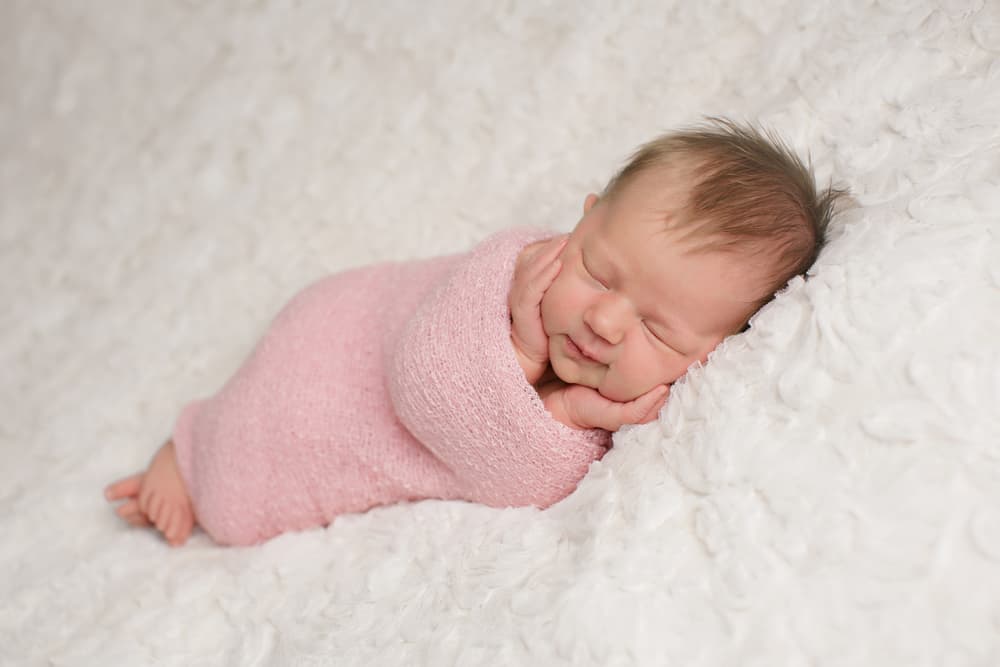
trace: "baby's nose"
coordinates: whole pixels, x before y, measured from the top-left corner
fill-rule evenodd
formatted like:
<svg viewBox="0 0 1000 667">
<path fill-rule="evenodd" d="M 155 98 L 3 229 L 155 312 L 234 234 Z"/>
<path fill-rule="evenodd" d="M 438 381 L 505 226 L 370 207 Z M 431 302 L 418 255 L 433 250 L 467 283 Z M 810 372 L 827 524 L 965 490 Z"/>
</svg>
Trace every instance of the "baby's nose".
<svg viewBox="0 0 1000 667">
<path fill-rule="evenodd" d="M 591 306 L 584 314 L 584 321 L 596 335 L 613 345 L 617 345 L 624 337 L 628 324 L 628 314 L 624 303 L 612 295 L 607 295 Z"/>
</svg>

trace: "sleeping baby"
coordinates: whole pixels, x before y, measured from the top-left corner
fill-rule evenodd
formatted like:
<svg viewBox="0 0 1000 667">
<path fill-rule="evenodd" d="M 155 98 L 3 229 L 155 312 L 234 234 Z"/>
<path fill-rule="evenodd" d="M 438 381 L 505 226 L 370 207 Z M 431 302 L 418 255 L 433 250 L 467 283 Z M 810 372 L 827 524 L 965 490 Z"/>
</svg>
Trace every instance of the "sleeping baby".
<svg viewBox="0 0 1000 667">
<path fill-rule="evenodd" d="M 326 277 L 302 291 L 281 311 L 243 365 L 214 396 L 188 404 L 146 471 L 109 485 L 104 494 L 133 526 L 155 526 L 171 546 L 185 543 L 196 523 L 219 544 L 250 545 L 283 533 L 325 526 L 338 515 L 403 501 L 457 499 L 494 506 L 548 506 L 567 496 L 611 444 L 611 433 L 623 425 L 654 420 L 673 383 L 728 336 L 744 330 L 751 315 L 816 259 L 839 190 L 817 191 L 811 173 L 791 151 L 770 134 L 725 120 L 662 136 L 642 147 L 601 193 L 586 196 L 582 216 L 570 235 L 518 228 L 499 233 L 464 254 L 365 267 Z"/>
</svg>

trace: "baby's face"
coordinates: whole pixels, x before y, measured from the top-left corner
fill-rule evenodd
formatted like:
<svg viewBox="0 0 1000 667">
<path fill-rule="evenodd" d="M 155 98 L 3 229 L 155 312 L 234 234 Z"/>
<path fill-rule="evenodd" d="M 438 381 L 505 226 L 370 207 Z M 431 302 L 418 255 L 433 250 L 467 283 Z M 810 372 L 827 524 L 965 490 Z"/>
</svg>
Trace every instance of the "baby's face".
<svg viewBox="0 0 1000 667">
<path fill-rule="evenodd" d="M 760 295 L 760 280 L 746 262 L 719 252 L 691 253 L 677 241 L 677 234 L 664 228 L 681 191 L 663 190 L 662 174 L 652 179 L 641 174 L 610 202 L 588 195 L 582 216 L 561 255 L 562 269 L 542 300 L 542 321 L 549 338 L 550 362 L 556 375 L 565 382 L 589 386 L 613 401 L 629 401 L 659 384 L 672 383 L 694 362 L 703 361 L 719 342 L 742 327 Z"/>
</svg>

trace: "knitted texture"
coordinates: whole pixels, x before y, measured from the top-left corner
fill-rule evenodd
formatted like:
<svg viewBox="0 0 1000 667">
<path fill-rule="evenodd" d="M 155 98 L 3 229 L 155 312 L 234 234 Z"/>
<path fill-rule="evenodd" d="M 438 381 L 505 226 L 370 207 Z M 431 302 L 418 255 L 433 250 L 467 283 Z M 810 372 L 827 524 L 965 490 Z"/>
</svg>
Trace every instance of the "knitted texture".
<svg viewBox="0 0 1000 667">
<path fill-rule="evenodd" d="M 239 545 L 258 543 L 281 533 L 326 525 L 339 514 L 364 511 L 378 505 L 430 498 L 466 500 L 499 507 L 529 505 L 545 507 L 567 496 L 611 443 L 607 431 L 576 431 L 554 420 L 525 378 L 511 347 L 507 298 L 517 255 L 524 246 L 546 235 L 522 229 L 500 233 L 463 255 L 366 267 L 328 277 L 303 290 L 283 309 L 245 363 L 214 397 L 185 406 L 173 432 L 177 459 L 200 525 L 217 543 Z"/>
</svg>

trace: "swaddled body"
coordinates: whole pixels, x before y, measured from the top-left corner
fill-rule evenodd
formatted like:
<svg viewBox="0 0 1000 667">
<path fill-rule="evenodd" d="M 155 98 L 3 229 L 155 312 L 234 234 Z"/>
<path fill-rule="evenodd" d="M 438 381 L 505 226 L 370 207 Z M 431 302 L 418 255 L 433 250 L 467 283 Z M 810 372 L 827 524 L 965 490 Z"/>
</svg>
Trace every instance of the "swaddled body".
<svg viewBox="0 0 1000 667">
<path fill-rule="evenodd" d="M 525 377 L 511 347 L 507 296 L 518 252 L 544 235 L 513 229 L 487 240 L 467 254 L 361 268 L 321 280 L 297 295 L 280 313 L 245 364 L 214 397 L 190 404 L 181 414 L 174 432 L 177 461 L 200 525 L 220 544 L 252 544 L 281 533 L 326 525 L 337 515 L 395 502 L 428 498 L 463 499 L 495 506 L 548 505 L 567 495 L 611 442 L 603 430 L 575 430 L 555 421 Z"/>
<path fill-rule="evenodd" d="M 340 513 L 362 511 L 379 504 L 424 498 L 463 499 L 490 505 L 549 505 L 570 493 L 619 427 L 654 420 L 673 383 L 728 336 L 743 330 L 751 315 L 794 275 L 802 274 L 817 256 L 838 190 L 817 191 L 808 168 L 776 138 L 753 128 L 717 119 L 706 126 L 664 135 L 642 147 L 599 195 L 587 194 L 582 216 L 570 234 L 536 242 L 547 235 L 515 230 L 493 237 L 465 255 L 361 269 L 323 280 L 302 292 L 283 311 L 246 363 L 215 397 L 185 408 L 172 439 L 159 448 L 147 470 L 109 485 L 104 494 L 122 518 L 135 526 L 155 526 L 171 545 L 183 545 L 197 521 L 219 543 L 248 545 L 286 531 L 325 525 Z"/>
</svg>

